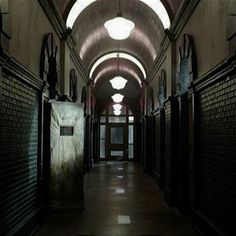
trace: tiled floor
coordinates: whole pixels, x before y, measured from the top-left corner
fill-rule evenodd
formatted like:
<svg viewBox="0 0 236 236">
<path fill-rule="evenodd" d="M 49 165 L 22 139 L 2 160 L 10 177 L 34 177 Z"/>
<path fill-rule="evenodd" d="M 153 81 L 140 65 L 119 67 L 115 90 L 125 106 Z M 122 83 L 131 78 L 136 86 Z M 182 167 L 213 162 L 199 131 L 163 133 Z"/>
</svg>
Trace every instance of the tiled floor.
<svg viewBox="0 0 236 236">
<path fill-rule="evenodd" d="M 45 224 L 35 236 L 171 236 L 194 236 L 198 235 L 190 228 L 190 219 L 180 214 L 175 210 L 167 206 L 162 197 L 162 193 L 158 189 L 151 179 L 151 178 L 143 174 L 141 170 L 133 163 L 103 163 L 94 167 L 89 175 L 85 175 L 85 210 L 81 212 L 64 213 L 48 215 L 45 219 Z"/>
</svg>

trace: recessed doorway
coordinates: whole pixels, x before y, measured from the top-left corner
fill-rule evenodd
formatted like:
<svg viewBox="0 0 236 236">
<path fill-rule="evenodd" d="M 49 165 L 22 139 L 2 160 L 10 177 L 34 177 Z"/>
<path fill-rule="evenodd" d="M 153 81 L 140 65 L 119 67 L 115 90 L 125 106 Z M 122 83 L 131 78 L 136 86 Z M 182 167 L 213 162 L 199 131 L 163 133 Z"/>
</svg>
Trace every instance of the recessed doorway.
<svg viewBox="0 0 236 236">
<path fill-rule="evenodd" d="M 121 115 L 117 116 L 114 115 L 112 109 L 112 104 L 111 107 L 106 108 L 100 117 L 100 126 L 99 153 L 100 160 L 120 161 L 125 160 L 130 160 L 134 159 L 134 146 L 135 148 L 134 142 L 135 138 L 134 137 L 135 125 L 133 113 L 125 106 L 122 107 Z"/>
</svg>

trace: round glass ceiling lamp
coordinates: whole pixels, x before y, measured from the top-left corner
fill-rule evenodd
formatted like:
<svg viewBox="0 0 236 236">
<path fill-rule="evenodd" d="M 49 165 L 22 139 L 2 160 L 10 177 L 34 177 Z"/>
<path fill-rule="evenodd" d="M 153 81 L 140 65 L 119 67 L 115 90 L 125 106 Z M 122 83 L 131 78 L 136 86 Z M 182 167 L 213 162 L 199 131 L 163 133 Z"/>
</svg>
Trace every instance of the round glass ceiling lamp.
<svg viewBox="0 0 236 236">
<path fill-rule="evenodd" d="M 117 116 L 119 116 L 121 114 L 121 110 L 114 110 L 113 113 Z"/>
<path fill-rule="evenodd" d="M 110 80 L 110 82 L 113 88 L 117 90 L 121 90 L 122 89 L 126 86 L 127 80 L 120 76 L 118 76 L 114 77 L 114 78 Z"/>
<path fill-rule="evenodd" d="M 116 110 L 119 111 L 122 109 L 122 105 L 118 104 L 114 104 L 113 107 L 116 112 Z"/>
<path fill-rule="evenodd" d="M 118 94 L 115 94 L 112 96 L 111 97 L 115 103 L 119 103 L 122 102 L 122 101 L 124 97 L 122 94 L 116 93 Z"/>
<path fill-rule="evenodd" d="M 130 35 L 131 32 L 135 26 L 135 24 L 131 21 L 125 18 L 120 15 L 116 15 L 118 16 L 114 18 L 105 22 L 104 25 L 107 30 L 110 37 L 116 40 L 122 40 L 127 39 Z"/>
<path fill-rule="evenodd" d="M 134 121 L 134 117 L 133 116 L 129 116 L 129 121 L 133 122 Z"/>
</svg>

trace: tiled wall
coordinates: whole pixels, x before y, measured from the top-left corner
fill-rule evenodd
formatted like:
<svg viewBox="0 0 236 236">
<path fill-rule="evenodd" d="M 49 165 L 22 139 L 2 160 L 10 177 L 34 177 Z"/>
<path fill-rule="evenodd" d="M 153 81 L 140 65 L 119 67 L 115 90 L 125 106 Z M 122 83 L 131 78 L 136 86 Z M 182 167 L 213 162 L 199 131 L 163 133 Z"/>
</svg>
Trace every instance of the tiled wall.
<svg viewBox="0 0 236 236">
<path fill-rule="evenodd" d="M 0 131 L 1 136 L 0 141 L 0 172 L 1 206 L 0 212 L 1 216 L 1 230 L 0 228 L 1 235 L 11 235 L 38 211 L 38 206 L 38 163 L 38 94 L 34 89 L 12 76 L 7 76 L 3 74 L 1 80 L 2 91 L 1 102 Z"/>
<path fill-rule="evenodd" d="M 222 79 L 199 91 L 196 95 L 196 149 L 196 154 L 195 158 L 196 164 L 196 209 L 217 229 L 225 235 L 231 235 L 230 232 L 234 227 L 236 216 L 236 184 L 235 180 L 236 166 L 236 83 L 236 74 L 221 78 Z"/>
</svg>

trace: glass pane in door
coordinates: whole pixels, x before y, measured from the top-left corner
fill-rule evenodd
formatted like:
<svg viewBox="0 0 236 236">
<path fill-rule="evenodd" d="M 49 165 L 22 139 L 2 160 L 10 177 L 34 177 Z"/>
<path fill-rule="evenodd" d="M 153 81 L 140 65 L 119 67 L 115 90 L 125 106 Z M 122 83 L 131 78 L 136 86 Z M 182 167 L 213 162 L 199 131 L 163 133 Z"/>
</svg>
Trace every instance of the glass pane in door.
<svg viewBox="0 0 236 236">
<path fill-rule="evenodd" d="M 111 138 L 110 136 L 111 140 L 111 144 L 123 144 L 123 127 L 112 127 L 111 130 Z"/>
<path fill-rule="evenodd" d="M 132 149 L 134 149 L 132 144 L 128 146 L 128 156 L 131 160 L 134 156 L 134 150 Z"/>
<path fill-rule="evenodd" d="M 129 125 L 129 130 L 128 137 L 129 135 L 128 140 L 129 140 L 129 144 L 133 144 L 134 140 L 134 132 L 133 125 Z"/>
<path fill-rule="evenodd" d="M 123 156 L 123 151 L 111 151 L 111 156 Z"/>
<path fill-rule="evenodd" d="M 100 158 L 105 158 L 105 140 L 101 139 L 100 142 Z"/>
</svg>

